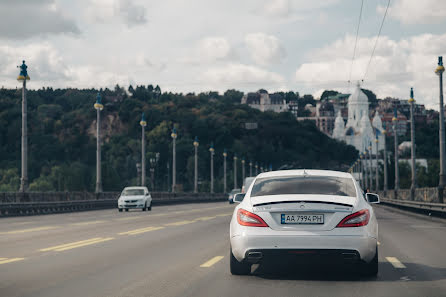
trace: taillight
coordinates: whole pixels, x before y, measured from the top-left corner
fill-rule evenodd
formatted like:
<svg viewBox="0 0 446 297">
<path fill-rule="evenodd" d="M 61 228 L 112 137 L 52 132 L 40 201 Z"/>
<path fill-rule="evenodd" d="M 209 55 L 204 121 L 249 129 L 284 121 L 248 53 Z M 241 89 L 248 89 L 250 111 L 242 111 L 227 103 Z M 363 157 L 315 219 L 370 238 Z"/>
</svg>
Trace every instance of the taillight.
<svg viewBox="0 0 446 297">
<path fill-rule="evenodd" d="M 244 226 L 261 227 L 268 227 L 268 226 L 261 217 L 243 209 L 239 209 L 237 212 L 237 220 L 239 224 Z"/>
<path fill-rule="evenodd" d="M 345 217 L 337 226 L 338 227 L 358 227 L 367 225 L 369 221 L 370 217 L 370 215 L 369 210 L 365 209 L 359 211 Z"/>
</svg>

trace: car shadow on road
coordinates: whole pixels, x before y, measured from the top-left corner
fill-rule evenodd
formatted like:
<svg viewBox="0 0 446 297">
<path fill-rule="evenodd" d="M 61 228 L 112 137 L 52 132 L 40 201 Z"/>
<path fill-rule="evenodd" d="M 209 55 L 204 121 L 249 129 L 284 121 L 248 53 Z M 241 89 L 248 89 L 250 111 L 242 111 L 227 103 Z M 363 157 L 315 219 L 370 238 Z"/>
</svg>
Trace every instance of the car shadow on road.
<svg viewBox="0 0 446 297">
<path fill-rule="evenodd" d="M 426 265 L 414 263 L 404 263 L 407 267 L 403 269 L 395 269 L 390 263 L 384 262 L 380 262 L 378 275 L 372 277 L 364 276 L 354 267 L 350 265 L 302 265 L 293 263 L 281 264 L 272 264 L 260 265 L 257 267 L 253 267 L 252 274 L 253 276 L 265 279 L 278 280 L 332 281 L 349 281 L 353 282 L 362 281 L 379 282 L 424 281 L 446 280 L 446 268 L 433 267 Z"/>
</svg>

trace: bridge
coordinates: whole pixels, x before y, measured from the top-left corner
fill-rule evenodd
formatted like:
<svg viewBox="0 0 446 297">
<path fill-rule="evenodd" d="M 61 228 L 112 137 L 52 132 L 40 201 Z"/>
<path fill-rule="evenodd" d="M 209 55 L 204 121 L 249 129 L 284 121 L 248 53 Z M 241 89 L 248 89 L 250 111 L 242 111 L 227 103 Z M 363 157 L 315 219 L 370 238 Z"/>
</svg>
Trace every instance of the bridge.
<svg viewBox="0 0 446 297">
<path fill-rule="evenodd" d="M 213 296 L 446 296 L 446 258 L 443 251 L 446 246 L 446 224 L 444 220 L 404 211 L 384 205 L 375 206 L 380 227 L 379 244 L 379 273 L 377 278 L 365 278 L 335 270 L 322 273 L 318 271 L 302 271 L 300 267 L 253 267 L 250 276 L 232 276 L 229 271 L 229 224 L 234 206 L 223 202 L 194 203 L 158 205 L 150 212 L 132 211 L 119 214 L 116 209 L 106 209 L 58 214 L 0 218 L 0 291 L 2 296 Z"/>
</svg>

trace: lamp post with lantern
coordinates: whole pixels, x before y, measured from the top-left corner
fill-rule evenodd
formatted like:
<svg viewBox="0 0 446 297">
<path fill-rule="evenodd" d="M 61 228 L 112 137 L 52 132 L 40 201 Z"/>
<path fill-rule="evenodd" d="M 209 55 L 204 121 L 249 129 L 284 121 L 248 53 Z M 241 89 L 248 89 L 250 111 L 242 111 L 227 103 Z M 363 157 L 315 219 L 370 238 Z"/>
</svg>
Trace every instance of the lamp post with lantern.
<svg viewBox="0 0 446 297">
<path fill-rule="evenodd" d="M 214 154 L 215 152 L 214 147 L 212 142 L 209 150 L 210 154 L 210 161 L 211 159 L 210 168 L 210 173 L 211 177 L 210 190 L 211 193 L 214 193 Z"/>
<path fill-rule="evenodd" d="M 145 186 L 146 176 L 145 167 L 146 169 L 145 162 L 145 128 L 147 125 L 147 123 L 145 119 L 145 115 L 143 111 L 142 116 L 140 123 L 141 129 L 142 130 L 141 135 L 141 186 Z M 152 177 L 152 192 L 153 190 L 153 175 Z"/>
<path fill-rule="evenodd" d="M 27 98 L 26 81 L 31 79 L 30 78 L 27 72 L 27 66 L 23 60 L 21 66 L 17 66 L 20 68 L 20 72 L 17 78 L 18 81 L 22 81 L 22 120 L 21 143 L 21 173 L 20 188 L 20 192 L 26 192 L 28 188 L 28 166 L 27 161 L 28 163 L 27 157 L 28 153 L 27 130 Z"/>
<path fill-rule="evenodd" d="M 172 192 L 175 193 L 176 189 L 176 142 L 177 134 L 176 129 L 174 126 L 171 135 L 171 136 L 173 143 L 173 151 L 172 170 Z"/>
<path fill-rule="evenodd" d="M 198 137 L 196 136 L 193 143 L 194 149 L 194 193 L 198 193 L 198 152 L 197 154 L 199 144 Z"/>
<path fill-rule="evenodd" d="M 103 106 L 101 102 L 101 96 L 99 92 L 97 93 L 96 102 L 93 107 L 97 110 L 97 149 L 96 160 L 97 158 L 96 167 L 96 193 L 98 193 L 102 192 L 102 186 L 101 165 L 101 154 L 100 133 L 100 111 L 102 111 L 104 107 Z"/>
</svg>

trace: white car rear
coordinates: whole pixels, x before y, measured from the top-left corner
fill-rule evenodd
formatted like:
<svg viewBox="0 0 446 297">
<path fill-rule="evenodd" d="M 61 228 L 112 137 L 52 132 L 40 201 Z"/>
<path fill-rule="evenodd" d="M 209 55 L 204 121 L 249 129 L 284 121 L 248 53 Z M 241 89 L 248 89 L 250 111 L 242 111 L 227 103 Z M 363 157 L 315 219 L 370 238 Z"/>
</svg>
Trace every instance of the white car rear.
<svg viewBox="0 0 446 297">
<path fill-rule="evenodd" d="M 320 170 L 289 170 L 263 173 L 258 176 L 239 205 L 235 209 L 230 225 L 231 259 L 231 274 L 249 274 L 251 264 L 270 260 L 287 261 L 300 261 L 304 262 L 319 261 L 331 263 L 358 263 L 364 273 L 368 275 L 376 275 L 378 270 L 378 255 L 377 250 L 378 226 L 373 209 L 364 196 L 359 185 L 349 173 Z M 370 203 L 378 203 L 380 198 L 373 194 L 369 194 Z M 239 203 L 243 194 L 239 194 L 233 199 Z"/>
<path fill-rule="evenodd" d="M 121 213 L 125 209 L 126 212 L 130 209 L 142 209 L 142 211 L 151 210 L 152 204 L 152 198 L 147 188 L 148 187 L 126 187 L 121 194 L 118 200 L 118 208 Z"/>
</svg>

